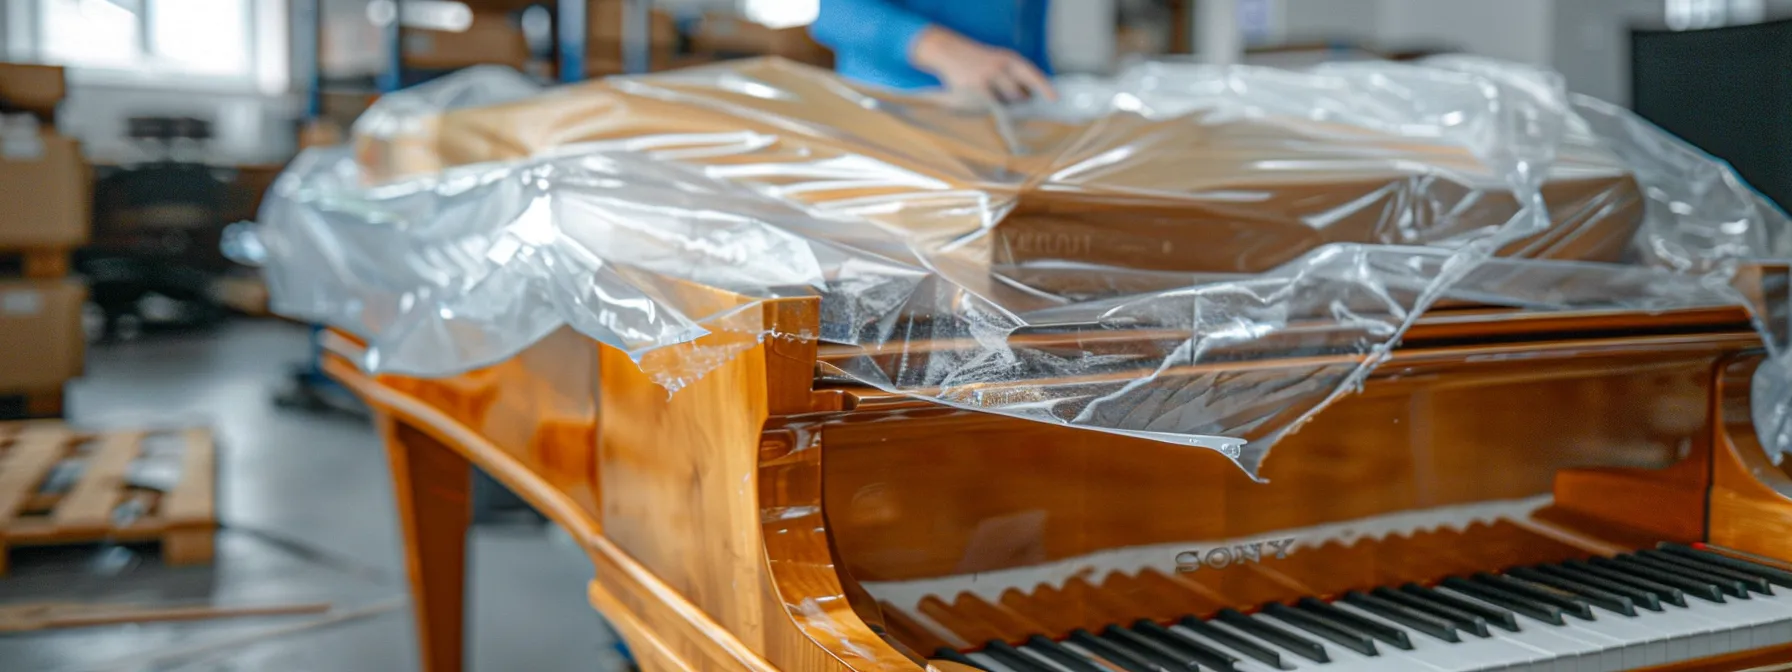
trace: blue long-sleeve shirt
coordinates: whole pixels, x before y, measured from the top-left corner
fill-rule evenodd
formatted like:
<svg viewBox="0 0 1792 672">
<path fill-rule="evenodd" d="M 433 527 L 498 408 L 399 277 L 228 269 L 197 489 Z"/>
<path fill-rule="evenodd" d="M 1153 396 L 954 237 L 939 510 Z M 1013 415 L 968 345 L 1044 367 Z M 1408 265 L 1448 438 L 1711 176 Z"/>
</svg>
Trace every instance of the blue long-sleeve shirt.
<svg viewBox="0 0 1792 672">
<path fill-rule="evenodd" d="M 940 85 L 939 79 L 911 65 L 909 55 L 915 39 L 929 24 L 937 24 L 987 45 L 1010 49 L 1051 74 L 1046 42 L 1047 0 L 820 0 L 818 19 L 810 27 L 811 36 L 834 51 L 837 72 L 860 81 L 902 89 L 932 88 Z"/>
</svg>

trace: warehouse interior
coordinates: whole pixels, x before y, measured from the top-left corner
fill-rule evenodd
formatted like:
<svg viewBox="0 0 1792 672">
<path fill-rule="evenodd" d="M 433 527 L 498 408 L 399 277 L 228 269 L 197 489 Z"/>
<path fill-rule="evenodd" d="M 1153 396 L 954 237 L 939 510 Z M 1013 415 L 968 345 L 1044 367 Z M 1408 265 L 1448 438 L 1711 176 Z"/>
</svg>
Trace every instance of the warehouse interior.
<svg viewBox="0 0 1792 672">
<path fill-rule="evenodd" d="M 633 632 L 655 624 L 621 623 L 596 595 L 604 573 L 589 539 L 507 476 L 476 464 L 458 501 L 470 518 L 464 562 L 464 626 L 424 626 L 420 561 L 406 516 L 425 499 L 408 493 L 390 410 L 326 365 L 352 329 L 304 311 L 296 282 L 343 273 L 337 266 L 269 269 L 291 249 L 265 233 L 271 212 L 301 201 L 328 213 L 353 212 L 363 201 L 305 200 L 293 167 L 326 155 L 392 168 L 415 158 L 370 139 L 413 103 L 453 110 L 458 101 L 392 97 L 479 72 L 457 95 L 515 100 L 479 87 L 526 83 L 533 97 L 607 78 L 664 77 L 773 59 L 828 77 L 850 70 L 812 27 L 841 6 L 943 7 L 953 3 L 807 0 L 0 0 L 0 384 L 0 670 L 527 670 L 734 669 L 721 663 L 677 661 L 667 652 L 757 650 L 759 630 L 746 629 L 711 644 L 676 642 L 644 655 Z M 1155 61 L 1295 72 L 1342 63 L 1419 64 L 1457 57 L 1489 59 L 1539 73 L 1576 99 L 1598 100 L 1647 121 L 1733 177 L 1698 177 L 1792 208 L 1792 0 L 1017 0 L 1043 13 L 1052 79 L 1093 82 Z M 501 132 L 533 139 L 577 127 L 582 119 L 518 120 Z M 837 652 L 813 669 L 877 669 Z M 1074 664 L 1022 657 L 1045 672 L 1087 672 Z M 759 124 L 802 128 L 812 120 L 742 116 Z M 467 341 L 461 356 L 500 339 L 484 333 Z M 626 515 L 630 505 L 603 502 L 604 515 Z M 1313 120 L 1338 110 L 1313 101 Z M 383 310 L 357 304 L 334 315 Z"/>
</svg>

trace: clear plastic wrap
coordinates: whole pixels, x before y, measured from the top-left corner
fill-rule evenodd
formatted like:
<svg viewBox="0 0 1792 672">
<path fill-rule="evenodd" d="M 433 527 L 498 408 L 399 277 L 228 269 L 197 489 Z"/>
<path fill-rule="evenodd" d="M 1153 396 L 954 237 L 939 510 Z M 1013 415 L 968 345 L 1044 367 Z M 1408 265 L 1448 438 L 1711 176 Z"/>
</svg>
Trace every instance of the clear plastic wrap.
<svg viewBox="0 0 1792 672">
<path fill-rule="evenodd" d="M 287 169 L 263 209 L 259 232 L 276 312 L 338 326 L 367 340 L 366 369 L 435 377 L 503 360 L 564 325 L 626 352 L 672 392 L 767 335 L 750 306 L 773 297 L 820 296 L 821 334 L 778 334 L 857 346 L 864 354 L 837 362 L 830 374 L 964 408 L 1215 448 L 1252 470 L 1275 440 L 1360 383 L 1422 313 L 1441 301 L 1551 310 L 1608 306 L 1646 310 L 1762 301 L 1732 284 L 1739 266 L 1787 256 L 1786 219 L 1719 163 L 1617 108 L 1568 94 L 1553 74 L 1460 58 L 1423 64 L 1340 63 L 1305 71 L 1144 63 L 1111 80 L 1066 82 L 1064 102 L 1009 108 L 856 87 L 827 72 L 778 60 L 747 61 L 563 87 L 524 97 L 489 71 L 468 71 L 377 103 L 361 122 L 355 150 L 310 150 Z M 1258 381 L 1186 372 L 1203 363 L 1282 359 L 1320 353 L 1350 357 Z M 1150 337 L 1086 340 L 1087 348 L 1040 347 L 1030 334 L 1130 332 Z M 1789 397 L 1777 344 L 1768 339 L 1776 361 L 1762 368 L 1767 408 L 1784 408 Z M 1761 424 L 1771 446 L 1792 448 L 1782 411 Z"/>
</svg>

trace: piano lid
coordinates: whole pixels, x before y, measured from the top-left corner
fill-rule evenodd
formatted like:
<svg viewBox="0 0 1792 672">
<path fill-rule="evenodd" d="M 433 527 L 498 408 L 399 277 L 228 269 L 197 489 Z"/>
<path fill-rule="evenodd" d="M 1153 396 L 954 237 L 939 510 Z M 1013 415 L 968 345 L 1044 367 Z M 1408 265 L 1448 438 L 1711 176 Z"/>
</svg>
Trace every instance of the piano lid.
<svg viewBox="0 0 1792 672">
<path fill-rule="evenodd" d="M 1739 261 L 1786 257 L 1786 221 L 1722 166 L 1617 108 L 1564 93 L 1554 76 L 1483 61 L 1335 64 L 1308 71 L 1142 64 L 1110 80 L 1066 82 L 1070 103 L 1004 108 L 857 86 L 823 71 L 778 60 L 748 60 L 639 77 L 613 78 L 522 95 L 520 82 L 479 69 L 386 97 L 361 120 L 353 147 L 311 150 L 293 162 L 273 191 L 259 223 L 275 310 L 343 328 L 366 339 L 368 369 L 436 376 L 502 360 L 563 325 L 626 352 L 673 391 L 769 335 L 756 304 L 792 295 L 820 297 L 820 324 L 778 337 L 817 338 L 879 354 L 846 373 L 873 385 L 981 410 L 1102 429 L 1100 418 L 1051 412 L 1059 387 L 967 402 L 976 389 L 1123 369 L 1130 377 L 1099 393 L 1105 400 L 1150 393 L 1149 380 L 1170 367 L 1321 350 L 1355 364 L 1299 373 L 1301 385 L 1224 389 L 1309 416 L 1349 389 L 1432 307 L 1490 306 L 1523 312 L 1613 310 L 1646 313 L 1743 304 L 1768 317 L 1771 295 L 1753 274 L 1741 292 L 1732 282 Z M 1019 348 L 1038 335 L 1148 334 L 1149 348 Z M 1171 422 L 1170 441 L 1235 447 L 1236 437 Z M 706 334 L 728 334 L 717 347 L 699 345 Z"/>
</svg>

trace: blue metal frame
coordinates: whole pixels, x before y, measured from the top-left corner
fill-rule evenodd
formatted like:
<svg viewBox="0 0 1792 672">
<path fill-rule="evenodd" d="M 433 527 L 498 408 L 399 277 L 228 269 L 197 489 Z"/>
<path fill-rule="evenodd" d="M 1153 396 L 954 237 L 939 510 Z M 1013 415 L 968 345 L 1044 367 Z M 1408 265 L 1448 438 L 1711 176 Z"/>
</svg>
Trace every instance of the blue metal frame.
<svg viewBox="0 0 1792 672">
<path fill-rule="evenodd" d="M 377 78 L 376 85 L 380 93 L 390 93 L 403 87 L 404 83 L 403 70 L 403 0 L 391 0 L 393 14 L 389 23 L 382 27 L 382 43 L 386 50 L 385 66 Z"/>
<path fill-rule="evenodd" d="M 557 0 L 559 78 L 562 83 L 572 83 L 582 81 L 586 78 L 586 57 L 588 34 L 588 13 L 587 0 Z"/>
<path fill-rule="evenodd" d="M 292 52 L 294 64 L 303 70 L 299 78 L 305 87 L 306 101 L 304 119 L 311 122 L 323 114 L 322 72 L 320 44 L 321 22 L 320 0 L 292 0 L 293 34 Z M 323 325 L 312 324 L 309 336 L 307 358 L 303 368 L 296 376 L 296 383 L 311 390 L 330 390 L 340 387 L 334 380 L 325 375 L 321 368 L 323 349 L 321 340 Z"/>
<path fill-rule="evenodd" d="M 625 72 L 631 74 L 641 74 L 650 71 L 651 43 L 650 0 L 626 0 L 622 16 L 623 62 Z"/>
<path fill-rule="evenodd" d="M 294 19 L 292 52 L 294 65 L 304 70 L 299 79 L 306 88 L 305 120 L 314 120 L 322 115 L 322 75 L 320 47 L 321 15 L 318 0 L 292 0 Z"/>
</svg>

